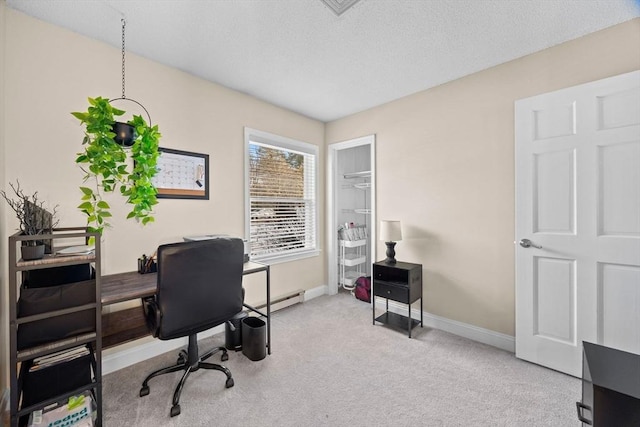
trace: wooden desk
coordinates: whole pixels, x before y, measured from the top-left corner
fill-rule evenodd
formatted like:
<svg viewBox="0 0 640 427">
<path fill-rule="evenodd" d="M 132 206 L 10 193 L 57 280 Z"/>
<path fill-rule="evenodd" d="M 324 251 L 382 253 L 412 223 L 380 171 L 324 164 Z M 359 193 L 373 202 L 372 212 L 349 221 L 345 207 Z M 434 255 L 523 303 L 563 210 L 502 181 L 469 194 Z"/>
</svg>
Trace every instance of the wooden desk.
<svg viewBox="0 0 640 427">
<path fill-rule="evenodd" d="M 148 297 L 155 294 L 157 285 L 157 273 L 140 274 L 135 271 L 130 272 L 101 276 L 101 301 L 103 306 Z M 136 307 L 102 315 L 103 348 L 112 346 L 143 337 L 149 334 L 146 325 L 142 308 Z M 243 269 L 243 275 L 265 272 L 266 276 L 266 312 L 244 303 L 244 307 L 266 318 L 267 338 L 267 352 L 271 355 L 270 298 L 270 265 L 253 262 L 245 262 Z"/>
</svg>

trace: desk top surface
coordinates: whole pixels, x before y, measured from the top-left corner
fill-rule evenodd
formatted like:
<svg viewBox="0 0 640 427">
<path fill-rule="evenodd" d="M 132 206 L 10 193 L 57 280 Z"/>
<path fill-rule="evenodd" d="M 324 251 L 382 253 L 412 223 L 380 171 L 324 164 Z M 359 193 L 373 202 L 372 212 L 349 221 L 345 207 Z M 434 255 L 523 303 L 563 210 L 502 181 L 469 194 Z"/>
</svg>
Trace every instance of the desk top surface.
<svg viewBox="0 0 640 427">
<path fill-rule="evenodd" d="M 101 282 L 102 304 L 107 305 L 145 297 L 155 295 L 157 284 L 157 273 L 153 273 L 141 274 L 136 271 L 101 276 Z M 269 266 L 267 265 L 254 262 L 245 262 L 243 268 L 243 275 L 269 270 Z"/>
</svg>

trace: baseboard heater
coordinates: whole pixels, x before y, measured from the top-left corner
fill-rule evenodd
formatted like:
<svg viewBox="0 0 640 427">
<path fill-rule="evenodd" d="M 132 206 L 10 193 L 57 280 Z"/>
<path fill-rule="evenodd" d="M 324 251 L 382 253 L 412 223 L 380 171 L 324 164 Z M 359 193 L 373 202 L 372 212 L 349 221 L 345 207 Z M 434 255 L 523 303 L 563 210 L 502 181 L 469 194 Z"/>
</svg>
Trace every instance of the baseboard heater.
<svg viewBox="0 0 640 427">
<path fill-rule="evenodd" d="M 305 291 L 300 289 L 277 296 L 271 298 L 271 312 L 277 311 L 284 308 L 291 306 L 295 304 L 304 302 L 304 297 Z M 266 301 L 263 301 L 254 306 L 254 307 L 258 309 L 266 308 Z"/>
</svg>

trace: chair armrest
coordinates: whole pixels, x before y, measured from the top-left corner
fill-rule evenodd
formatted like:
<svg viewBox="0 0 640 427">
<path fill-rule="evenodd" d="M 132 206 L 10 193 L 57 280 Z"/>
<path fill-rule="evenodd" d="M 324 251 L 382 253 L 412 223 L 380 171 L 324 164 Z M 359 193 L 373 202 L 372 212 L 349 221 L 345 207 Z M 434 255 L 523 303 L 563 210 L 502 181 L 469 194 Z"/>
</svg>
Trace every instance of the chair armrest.
<svg viewBox="0 0 640 427">
<path fill-rule="evenodd" d="M 157 338 L 159 334 L 159 329 L 161 317 L 161 313 L 157 304 L 155 296 L 151 296 L 142 299 L 142 303 L 146 324 L 149 331 L 153 336 Z"/>
</svg>

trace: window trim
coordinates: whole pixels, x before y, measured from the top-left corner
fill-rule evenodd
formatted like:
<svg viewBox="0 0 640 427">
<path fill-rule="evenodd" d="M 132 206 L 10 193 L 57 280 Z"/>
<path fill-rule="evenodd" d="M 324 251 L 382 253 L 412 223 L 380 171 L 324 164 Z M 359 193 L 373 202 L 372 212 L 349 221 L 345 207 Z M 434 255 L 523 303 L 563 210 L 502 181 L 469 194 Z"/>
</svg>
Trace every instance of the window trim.
<svg viewBox="0 0 640 427">
<path fill-rule="evenodd" d="M 245 222 L 245 239 L 250 243 L 251 209 L 249 183 L 250 161 L 250 152 L 249 147 L 251 142 L 255 142 L 273 146 L 274 148 L 288 150 L 313 155 L 315 160 L 314 177 L 315 184 L 314 187 L 314 205 L 315 227 L 313 231 L 315 243 L 315 248 L 298 250 L 277 254 L 271 254 L 259 256 L 252 256 L 251 261 L 268 262 L 272 264 L 293 261 L 320 255 L 319 240 L 319 223 L 318 219 L 319 207 L 319 183 L 318 179 L 319 169 L 319 150 L 318 146 L 308 143 L 258 130 L 246 127 L 244 129 L 244 154 L 245 170 L 244 174 Z"/>
</svg>

